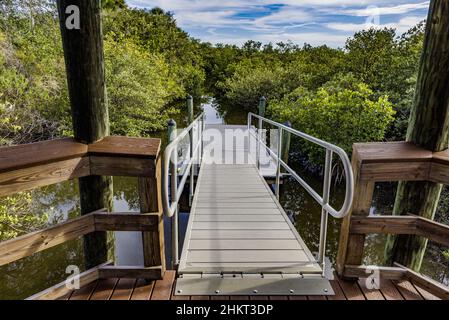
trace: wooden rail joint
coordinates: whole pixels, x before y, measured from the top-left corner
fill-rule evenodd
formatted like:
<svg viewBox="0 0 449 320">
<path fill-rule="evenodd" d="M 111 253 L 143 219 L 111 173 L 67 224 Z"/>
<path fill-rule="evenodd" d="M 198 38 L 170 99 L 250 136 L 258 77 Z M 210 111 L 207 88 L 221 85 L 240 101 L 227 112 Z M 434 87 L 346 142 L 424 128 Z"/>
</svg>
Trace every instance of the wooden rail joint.
<svg viewBox="0 0 449 320">
<path fill-rule="evenodd" d="M 138 138 L 111 136 L 89 145 L 76 142 L 74 139 L 68 138 L 0 148 L 0 196 L 5 196 L 20 192 L 77 178 L 93 175 L 116 176 L 155 177 L 157 169 L 157 162 L 160 157 L 160 149 L 161 143 L 160 139 Z"/>
<path fill-rule="evenodd" d="M 409 215 L 407 216 L 355 216 L 351 218 L 350 234 L 370 234 L 374 233 L 383 234 L 401 234 L 416 235 L 424 237 L 430 240 L 449 247 L 449 226 L 421 217 L 413 215 Z"/>
<path fill-rule="evenodd" d="M 28 234 L 6 241 L 0 243 L 0 266 L 10 263 L 63 243 L 77 238 L 95 231 L 129 231 L 158 232 L 160 227 L 160 222 L 162 213 L 150 213 L 146 214 L 134 213 L 114 213 L 97 212 L 79 217 L 45 229 Z"/>
</svg>

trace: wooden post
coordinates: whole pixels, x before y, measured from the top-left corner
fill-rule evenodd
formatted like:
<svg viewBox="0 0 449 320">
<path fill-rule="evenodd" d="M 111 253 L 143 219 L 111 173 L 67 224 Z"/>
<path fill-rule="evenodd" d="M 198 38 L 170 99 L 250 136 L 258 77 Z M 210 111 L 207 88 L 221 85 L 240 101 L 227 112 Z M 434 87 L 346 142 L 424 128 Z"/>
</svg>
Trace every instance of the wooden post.
<svg viewBox="0 0 449 320">
<path fill-rule="evenodd" d="M 151 267 L 162 266 L 162 274 L 166 271 L 164 232 L 164 224 L 161 193 L 162 195 L 162 187 L 161 182 L 162 176 L 161 172 L 162 168 L 161 154 L 155 161 L 155 177 L 138 177 L 138 183 L 140 210 L 143 213 L 153 213 L 158 215 L 159 222 L 157 231 L 151 232 L 142 232 L 142 236 L 144 253 L 144 263 L 145 267 Z"/>
<path fill-rule="evenodd" d="M 340 233 L 339 248 L 337 258 L 337 272 L 339 276 L 343 276 L 345 265 L 362 265 L 363 253 L 365 239 L 365 235 L 354 234 L 350 234 L 350 224 L 352 216 L 368 216 L 370 211 L 374 189 L 374 181 L 362 181 L 360 175 L 360 166 L 361 164 L 357 154 L 354 149 L 352 160 L 352 167 L 354 171 L 355 185 L 355 190 L 352 209 L 352 212 L 346 216 L 343 220 Z"/>
<path fill-rule="evenodd" d="M 406 140 L 431 151 L 441 151 L 448 148 L 449 136 L 449 63 L 448 55 L 449 49 L 449 2 L 445 0 L 432 0 L 427 21 L 423 52 L 421 58 L 414 103 L 410 119 Z M 398 187 L 396 200 L 393 212 L 396 215 L 415 214 L 430 219 L 434 217 L 442 188 L 441 184 L 430 182 L 401 182 Z M 401 235 L 396 237 L 389 237 L 385 250 L 387 263 L 397 262 L 407 266 L 415 271 L 419 271 L 427 244 L 427 240 L 414 236 Z"/>
<path fill-rule="evenodd" d="M 109 122 L 104 73 L 103 39 L 100 15 L 101 15 L 100 0 L 77 0 L 75 6 L 72 0 L 57 0 L 66 68 L 69 94 L 70 98 L 73 126 L 75 139 L 84 143 L 91 143 L 101 139 L 109 134 Z M 79 179 L 81 214 L 85 214 L 103 208 L 112 209 L 112 177 L 89 176 Z M 96 232 L 84 237 L 84 249 L 86 268 L 91 268 L 107 260 L 107 236 L 105 232 Z"/>
</svg>

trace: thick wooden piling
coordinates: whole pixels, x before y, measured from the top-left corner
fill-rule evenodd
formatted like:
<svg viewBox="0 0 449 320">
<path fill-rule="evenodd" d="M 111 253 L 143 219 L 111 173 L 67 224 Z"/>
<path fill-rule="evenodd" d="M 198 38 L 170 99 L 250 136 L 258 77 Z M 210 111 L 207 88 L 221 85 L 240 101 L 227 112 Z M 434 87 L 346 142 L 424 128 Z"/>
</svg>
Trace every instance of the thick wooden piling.
<svg viewBox="0 0 449 320">
<path fill-rule="evenodd" d="M 89 144 L 109 135 L 109 120 L 106 96 L 104 69 L 103 38 L 101 22 L 101 14 L 100 1 L 84 0 L 77 0 L 76 5 L 70 0 L 57 1 L 64 53 L 73 124 L 74 136 L 78 141 Z M 81 214 L 85 214 L 103 208 L 112 209 L 112 177 L 90 176 L 79 179 Z M 95 232 L 84 237 L 84 249 L 86 268 L 90 268 L 106 261 L 108 249 L 107 244 L 107 236 L 105 232 Z"/>
<path fill-rule="evenodd" d="M 449 50 L 449 3 L 445 0 L 433 0 L 430 5 L 423 50 L 417 83 L 414 105 L 411 115 L 407 135 L 407 141 L 431 151 L 442 151 L 448 148 L 449 142 L 449 61 L 447 57 Z M 435 214 L 442 188 L 442 184 L 431 182 L 400 182 L 398 188 L 394 211 L 394 215 L 416 214 L 432 220 Z M 396 237 L 390 236 L 386 246 L 386 259 L 388 263 L 398 262 L 419 272 L 427 244 L 427 240 L 416 236 L 406 235 L 401 235 Z"/>
</svg>

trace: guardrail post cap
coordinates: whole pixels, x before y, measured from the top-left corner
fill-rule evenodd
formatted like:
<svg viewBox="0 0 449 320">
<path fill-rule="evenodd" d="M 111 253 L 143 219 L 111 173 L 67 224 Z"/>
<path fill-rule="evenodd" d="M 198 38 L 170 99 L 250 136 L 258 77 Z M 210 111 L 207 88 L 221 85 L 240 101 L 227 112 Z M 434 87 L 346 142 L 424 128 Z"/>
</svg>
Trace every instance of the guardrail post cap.
<svg viewBox="0 0 449 320">
<path fill-rule="evenodd" d="M 267 100 L 265 96 L 261 96 L 263 97 L 260 97 L 260 100 L 261 102 L 265 102 Z"/>
<path fill-rule="evenodd" d="M 169 125 L 167 126 L 176 126 L 176 121 L 174 119 L 170 119 L 167 124 Z"/>
<path fill-rule="evenodd" d="M 193 98 L 192 95 L 187 95 L 187 99 L 190 100 L 194 99 Z"/>
<path fill-rule="evenodd" d="M 288 127 L 292 127 L 292 126 L 291 122 L 287 120 L 287 122 L 286 120 L 283 124 Z"/>
</svg>

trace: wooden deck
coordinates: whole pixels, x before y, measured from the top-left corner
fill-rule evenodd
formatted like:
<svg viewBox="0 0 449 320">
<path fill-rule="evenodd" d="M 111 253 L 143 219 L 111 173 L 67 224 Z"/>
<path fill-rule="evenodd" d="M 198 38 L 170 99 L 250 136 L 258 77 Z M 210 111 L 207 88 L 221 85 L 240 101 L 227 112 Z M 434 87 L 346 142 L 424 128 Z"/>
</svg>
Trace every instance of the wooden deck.
<svg viewBox="0 0 449 320">
<path fill-rule="evenodd" d="M 127 279 L 121 278 L 98 280 L 78 290 L 73 291 L 58 300 L 439 300 L 439 299 L 417 285 L 409 281 L 398 281 L 386 280 L 382 282 L 380 290 L 368 290 L 363 279 L 356 282 L 346 282 L 339 279 L 331 280 L 331 284 L 335 292 L 334 296 L 174 296 L 175 280 L 175 271 L 167 271 L 163 280 L 153 281 L 148 283 L 140 279 Z"/>
</svg>

